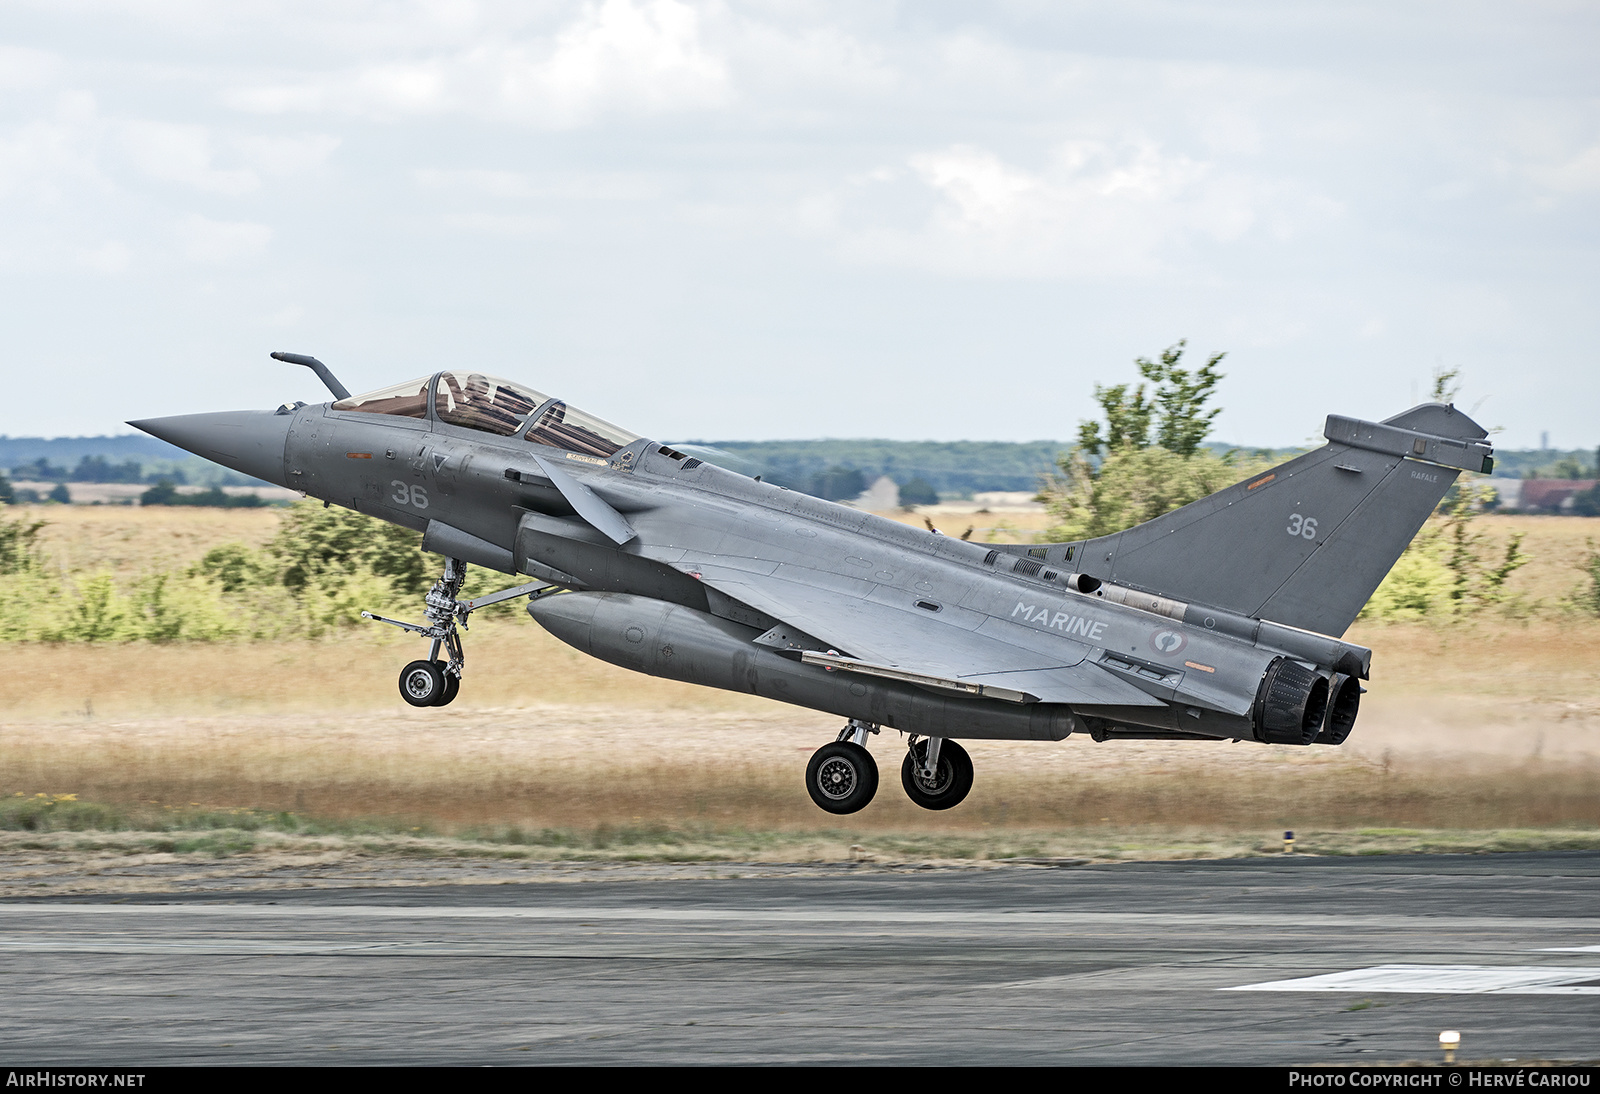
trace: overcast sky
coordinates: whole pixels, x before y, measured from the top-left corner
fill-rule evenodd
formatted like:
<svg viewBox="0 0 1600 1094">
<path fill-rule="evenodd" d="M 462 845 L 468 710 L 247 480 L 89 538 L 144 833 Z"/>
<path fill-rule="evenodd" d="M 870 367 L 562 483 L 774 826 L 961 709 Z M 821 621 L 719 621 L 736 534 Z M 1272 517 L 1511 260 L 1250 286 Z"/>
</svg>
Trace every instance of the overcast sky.
<svg viewBox="0 0 1600 1094">
<path fill-rule="evenodd" d="M 1011 2 L 400 2 L 260 0 L 5 0 L 0 10 L 0 300 L 6 389 L 0 431 L 13 436 L 126 432 L 125 418 L 328 398 L 310 372 L 267 359 L 274 348 L 318 355 L 357 392 L 454 366 L 508 375 L 654 438 L 1068 439 L 1093 408 L 1092 385 L 1132 379 L 1132 361 L 1186 337 L 1195 358 L 1227 350 L 1218 440 L 1293 445 L 1317 434 L 1328 411 L 1380 419 L 1423 399 L 1436 367 L 1463 371 L 1463 403 L 1509 447 L 1600 444 L 1600 4 L 1588 3 Z"/>
</svg>

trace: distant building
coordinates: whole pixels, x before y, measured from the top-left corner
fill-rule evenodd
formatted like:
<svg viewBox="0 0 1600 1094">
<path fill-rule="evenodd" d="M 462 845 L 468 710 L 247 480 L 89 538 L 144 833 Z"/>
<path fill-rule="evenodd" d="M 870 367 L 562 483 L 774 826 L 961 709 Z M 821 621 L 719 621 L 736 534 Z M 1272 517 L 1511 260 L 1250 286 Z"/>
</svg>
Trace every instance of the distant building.
<svg viewBox="0 0 1600 1094">
<path fill-rule="evenodd" d="M 1573 496 L 1596 487 L 1597 479 L 1528 479 L 1521 482 L 1515 508 L 1525 512 L 1559 512 L 1571 509 Z M 1503 502 L 1504 507 L 1511 508 L 1513 504 Z"/>
<path fill-rule="evenodd" d="M 1496 499 L 1496 507 L 1503 510 L 1519 510 L 1521 503 L 1521 490 L 1524 480 L 1508 478 L 1494 478 L 1487 484 L 1494 490 Z"/>
<path fill-rule="evenodd" d="M 851 504 L 857 508 L 874 512 L 886 512 L 900 508 L 900 494 L 898 485 L 886 474 L 877 479 L 856 499 Z"/>
<path fill-rule="evenodd" d="M 1036 501 L 1037 491 L 992 491 L 974 493 L 973 501 L 986 508 L 1008 510 L 1036 510 L 1043 511 L 1044 506 Z"/>
</svg>

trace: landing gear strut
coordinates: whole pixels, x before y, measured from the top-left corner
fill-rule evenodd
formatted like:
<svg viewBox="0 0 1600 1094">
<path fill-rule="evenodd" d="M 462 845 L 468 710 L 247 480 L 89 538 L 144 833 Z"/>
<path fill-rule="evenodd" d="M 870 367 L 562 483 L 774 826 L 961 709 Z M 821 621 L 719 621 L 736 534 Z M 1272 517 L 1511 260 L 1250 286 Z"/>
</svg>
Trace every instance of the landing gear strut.
<svg viewBox="0 0 1600 1094">
<path fill-rule="evenodd" d="M 815 752 L 808 765 L 806 778 L 808 791 L 814 803 L 829 813 L 841 815 L 857 812 L 871 802 L 879 786 L 879 771 L 871 754 L 864 745 L 869 735 L 880 731 L 876 725 L 852 719 L 841 731 L 836 741 L 823 746 Z"/>
<path fill-rule="evenodd" d="M 934 737 L 919 739 L 913 736 L 901 767 L 902 787 L 915 804 L 930 810 L 945 810 L 959 804 L 970 791 L 974 776 L 973 764 L 968 753 L 956 741 Z"/>
<path fill-rule="evenodd" d="M 466 574 L 467 563 L 457 558 L 446 558 L 445 571 L 425 596 L 425 626 L 405 622 L 362 611 L 362 617 L 390 624 L 432 639 L 428 658 L 406 664 L 399 677 L 399 688 L 402 698 L 411 705 L 419 707 L 448 705 L 459 693 L 464 663 L 464 651 L 459 632 L 468 628 L 468 615 L 474 610 L 522 595 L 536 595 L 555 586 L 537 581 L 469 600 L 458 599 Z M 448 660 L 439 660 L 441 649 L 447 654 Z"/>
</svg>

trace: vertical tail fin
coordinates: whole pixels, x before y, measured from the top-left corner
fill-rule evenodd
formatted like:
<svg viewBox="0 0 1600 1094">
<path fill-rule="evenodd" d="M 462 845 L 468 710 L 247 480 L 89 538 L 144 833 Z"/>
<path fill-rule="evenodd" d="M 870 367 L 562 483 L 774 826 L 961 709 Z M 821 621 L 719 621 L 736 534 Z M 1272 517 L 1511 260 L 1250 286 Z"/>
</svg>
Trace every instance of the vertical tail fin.
<svg viewBox="0 0 1600 1094">
<path fill-rule="evenodd" d="M 1143 525 L 1077 545 L 1079 571 L 1110 582 L 1335 636 L 1345 631 L 1462 470 L 1486 473 L 1494 466 L 1486 431 L 1451 405 L 1423 404 L 1379 424 L 1330 415 L 1324 432 L 1329 444 Z"/>
</svg>

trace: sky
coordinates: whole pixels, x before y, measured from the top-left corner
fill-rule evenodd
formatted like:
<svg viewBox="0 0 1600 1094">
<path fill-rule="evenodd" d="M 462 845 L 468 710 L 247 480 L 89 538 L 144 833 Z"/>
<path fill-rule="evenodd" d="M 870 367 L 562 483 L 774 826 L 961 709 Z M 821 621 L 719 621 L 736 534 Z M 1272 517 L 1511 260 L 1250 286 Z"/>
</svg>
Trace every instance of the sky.
<svg viewBox="0 0 1600 1094">
<path fill-rule="evenodd" d="M 0 9 L 0 373 L 13 397 L 0 404 L 0 433 L 15 436 L 126 433 L 125 419 L 328 399 L 310 371 L 269 360 L 273 349 L 316 355 L 356 392 L 453 367 L 509 376 L 655 438 L 1068 439 L 1095 409 L 1094 386 L 1137 379 L 1133 360 L 1187 339 L 1189 362 L 1226 351 L 1215 440 L 1289 446 L 1317 437 L 1328 412 L 1380 420 L 1426 398 L 1436 369 L 1461 371 L 1460 403 L 1510 447 L 1593 447 L 1600 438 L 1600 187 L 1600 6 L 1590 2 L 988 2 L 323 0 L 8 0 Z"/>
</svg>

